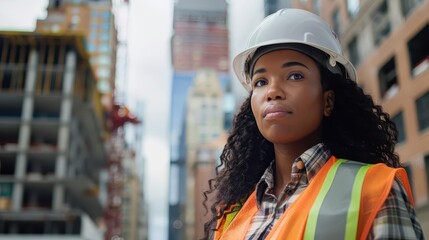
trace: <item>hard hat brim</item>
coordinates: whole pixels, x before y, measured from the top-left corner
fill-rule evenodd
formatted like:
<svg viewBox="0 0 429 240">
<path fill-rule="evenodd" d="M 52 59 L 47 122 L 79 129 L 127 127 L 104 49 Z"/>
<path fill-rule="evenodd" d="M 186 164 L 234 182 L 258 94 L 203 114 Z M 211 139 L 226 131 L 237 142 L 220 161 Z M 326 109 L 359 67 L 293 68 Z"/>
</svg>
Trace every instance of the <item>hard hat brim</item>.
<svg viewBox="0 0 429 240">
<path fill-rule="evenodd" d="M 355 68 L 348 59 L 337 53 L 331 50 L 318 45 L 307 42 L 298 41 L 290 39 L 278 39 L 271 41 L 267 41 L 254 46 L 240 53 L 234 58 L 233 63 L 233 68 L 236 75 L 238 79 L 245 89 L 249 92 L 252 90 L 250 75 L 246 70 L 248 70 L 248 66 L 247 66 L 258 48 L 265 46 L 274 45 L 279 45 L 280 47 L 274 50 L 283 50 L 288 49 L 300 52 L 308 55 L 306 52 L 299 48 L 299 44 L 304 44 L 302 45 L 313 47 L 322 51 L 329 55 L 331 59 L 335 61 L 334 64 L 338 63 L 342 65 L 346 71 L 347 76 L 346 77 L 356 82 L 357 81 L 356 72 Z"/>
</svg>

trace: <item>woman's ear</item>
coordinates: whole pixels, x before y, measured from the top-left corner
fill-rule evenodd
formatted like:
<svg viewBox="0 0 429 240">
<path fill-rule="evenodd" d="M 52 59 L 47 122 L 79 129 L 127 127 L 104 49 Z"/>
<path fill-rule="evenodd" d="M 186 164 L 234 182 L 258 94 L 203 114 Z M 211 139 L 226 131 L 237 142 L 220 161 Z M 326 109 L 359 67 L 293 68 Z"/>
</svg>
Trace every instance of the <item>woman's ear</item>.
<svg viewBox="0 0 429 240">
<path fill-rule="evenodd" d="M 333 90 L 328 90 L 324 92 L 324 116 L 327 117 L 331 116 L 332 112 L 334 108 L 335 96 L 335 94 Z"/>
</svg>

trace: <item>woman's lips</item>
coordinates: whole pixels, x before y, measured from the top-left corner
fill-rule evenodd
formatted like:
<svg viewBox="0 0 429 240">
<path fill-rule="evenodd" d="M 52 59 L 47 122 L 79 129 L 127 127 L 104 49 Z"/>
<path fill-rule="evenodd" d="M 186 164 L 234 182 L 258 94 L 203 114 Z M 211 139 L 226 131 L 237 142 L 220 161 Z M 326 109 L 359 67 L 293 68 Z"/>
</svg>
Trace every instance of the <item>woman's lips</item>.
<svg viewBox="0 0 429 240">
<path fill-rule="evenodd" d="M 270 120 L 293 114 L 292 113 L 292 111 L 291 111 L 285 107 L 284 107 L 280 105 L 268 105 L 264 110 L 263 114 L 263 118 L 267 120 Z"/>
</svg>

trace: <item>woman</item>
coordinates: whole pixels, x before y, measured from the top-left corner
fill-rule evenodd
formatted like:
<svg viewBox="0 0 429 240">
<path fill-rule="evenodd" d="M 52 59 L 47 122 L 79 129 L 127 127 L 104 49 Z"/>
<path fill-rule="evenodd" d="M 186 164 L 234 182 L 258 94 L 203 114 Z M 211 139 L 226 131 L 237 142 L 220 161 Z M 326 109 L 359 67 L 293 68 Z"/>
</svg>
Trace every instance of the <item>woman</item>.
<svg viewBox="0 0 429 240">
<path fill-rule="evenodd" d="M 248 48 L 234 59 L 234 69 L 240 81 L 250 94 L 244 102 L 235 118 L 233 127 L 221 157 L 221 165 L 216 178 L 210 181 L 210 190 L 205 193 L 205 207 L 210 197 L 212 219 L 205 224 L 205 238 L 228 239 L 423 239 L 421 227 L 416 218 L 410 188 L 405 171 L 400 166 L 399 158 L 394 152 L 397 136 L 396 128 L 386 112 L 357 86 L 355 68 L 342 54 L 338 39 L 323 20 L 312 13 L 296 9 L 283 9 L 266 18 L 250 37 Z"/>
</svg>

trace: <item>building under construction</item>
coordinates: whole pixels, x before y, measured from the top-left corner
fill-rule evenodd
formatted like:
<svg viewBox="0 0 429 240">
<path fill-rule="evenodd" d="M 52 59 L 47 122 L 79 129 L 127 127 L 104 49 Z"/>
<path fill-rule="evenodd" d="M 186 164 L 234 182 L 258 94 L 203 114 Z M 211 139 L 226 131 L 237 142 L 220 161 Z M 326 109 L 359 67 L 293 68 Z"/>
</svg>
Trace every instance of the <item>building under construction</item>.
<svg viewBox="0 0 429 240">
<path fill-rule="evenodd" d="M 107 154 L 104 144 L 105 122 L 94 74 L 89 62 L 89 56 L 84 47 L 85 43 L 83 35 L 62 33 L 58 34 L 10 32 L 0 32 L 0 237 L 19 237 L 19 239 L 56 239 L 66 236 L 70 239 L 104 239 L 102 198 L 99 189 L 106 188 L 100 180 L 100 170 L 106 166 Z"/>
</svg>

